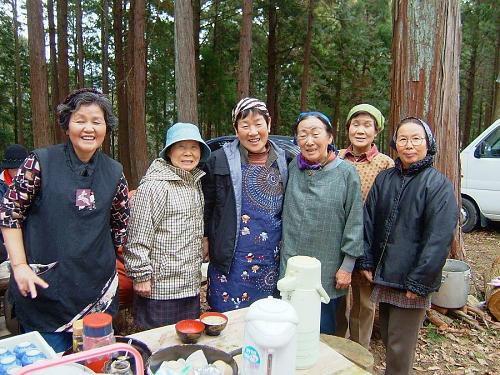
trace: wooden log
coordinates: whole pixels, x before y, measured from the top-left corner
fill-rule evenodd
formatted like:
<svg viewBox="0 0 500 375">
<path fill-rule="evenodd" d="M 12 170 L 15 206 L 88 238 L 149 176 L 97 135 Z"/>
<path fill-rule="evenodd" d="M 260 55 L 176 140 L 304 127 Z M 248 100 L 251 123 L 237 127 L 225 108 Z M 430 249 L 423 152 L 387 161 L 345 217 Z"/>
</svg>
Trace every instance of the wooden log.
<svg viewBox="0 0 500 375">
<path fill-rule="evenodd" d="M 432 324 L 437 327 L 438 330 L 443 331 L 447 330 L 449 327 L 447 323 L 443 320 L 441 319 L 439 315 L 443 316 L 443 315 L 436 311 L 431 309 L 426 310 L 427 317 Z"/>
<path fill-rule="evenodd" d="M 446 315 L 448 311 L 448 309 L 443 307 L 441 307 L 433 304 L 430 306 L 432 306 L 431 308 L 436 311 L 443 315 Z"/>
<path fill-rule="evenodd" d="M 454 309 L 449 311 L 451 315 L 452 315 L 464 321 L 480 331 L 485 331 L 485 329 L 473 318 L 462 311 L 457 309 Z"/>
<path fill-rule="evenodd" d="M 489 271 L 485 276 L 485 298 L 487 305 L 489 311 L 496 319 L 500 321 L 500 287 L 495 287 L 486 283 L 490 282 L 493 278 L 500 276 L 500 255 L 494 261 Z"/>
</svg>

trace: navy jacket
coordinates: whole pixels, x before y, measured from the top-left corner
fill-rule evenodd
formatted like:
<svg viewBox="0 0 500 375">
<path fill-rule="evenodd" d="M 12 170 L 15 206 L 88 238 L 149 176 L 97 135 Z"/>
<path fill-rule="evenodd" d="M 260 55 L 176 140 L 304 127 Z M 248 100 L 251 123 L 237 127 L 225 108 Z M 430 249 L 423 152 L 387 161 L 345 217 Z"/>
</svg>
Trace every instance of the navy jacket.
<svg viewBox="0 0 500 375">
<path fill-rule="evenodd" d="M 367 199 L 364 210 L 364 256 L 358 259 L 357 266 L 362 269 L 370 269 L 374 271 L 374 283 L 412 292 L 424 297 L 440 288 L 441 272 L 447 257 L 457 224 L 458 216 L 458 208 L 452 186 L 448 179 L 432 166 L 432 158 L 428 157 L 420 162 L 414 163 L 407 172 L 403 173 L 399 159 L 396 162 L 396 167 L 381 172 L 377 177 Z"/>
</svg>

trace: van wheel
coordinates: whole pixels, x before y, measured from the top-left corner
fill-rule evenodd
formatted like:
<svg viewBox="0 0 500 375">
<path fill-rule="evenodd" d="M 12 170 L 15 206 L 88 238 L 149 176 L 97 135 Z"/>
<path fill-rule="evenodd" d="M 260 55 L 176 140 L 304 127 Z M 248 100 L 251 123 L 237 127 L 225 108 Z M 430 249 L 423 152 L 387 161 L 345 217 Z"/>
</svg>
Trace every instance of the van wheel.
<svg viewBox="0 0 500 375">
<path fill-rule="evenodd" d="M 461 227 L 463 232 L 466 233 L 470 232 L 475 229 L 478 223 L 478 213 L 474 204 L 472 201 L 466 198 L 462 198 L 461 219 Z"/>
</svg>

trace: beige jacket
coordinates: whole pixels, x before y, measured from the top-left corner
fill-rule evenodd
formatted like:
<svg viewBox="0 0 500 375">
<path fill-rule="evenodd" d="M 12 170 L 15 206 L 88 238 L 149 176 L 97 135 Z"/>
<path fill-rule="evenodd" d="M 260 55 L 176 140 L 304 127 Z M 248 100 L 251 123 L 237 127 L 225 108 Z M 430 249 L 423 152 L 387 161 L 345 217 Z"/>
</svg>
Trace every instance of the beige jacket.
<svg viewBox="0 0 500 375">
<path fill-rule="evenodd" d="M 199 169 L 188 172 L 170 165 L 163 159 L 155 159 L 149 168 L 134 197 L 128 231 L 128 241 L 124 255 L 126 272 L 136 282 L 151 280 L 152 288 L 150 298 L 160 300 L 185 298 L 199 294 L 201 277 L 203 222 L 204 201 L 200 179 L 205 173 Z"/>
</svg>

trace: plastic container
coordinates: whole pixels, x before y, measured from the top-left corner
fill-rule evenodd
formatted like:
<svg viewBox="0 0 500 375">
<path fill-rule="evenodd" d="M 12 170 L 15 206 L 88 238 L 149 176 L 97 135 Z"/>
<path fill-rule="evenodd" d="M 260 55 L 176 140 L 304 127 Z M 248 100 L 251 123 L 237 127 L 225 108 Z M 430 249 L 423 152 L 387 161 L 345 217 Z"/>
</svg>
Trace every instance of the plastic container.
<svg viewBox="0 0 500 375">
<path fill-rule="evenodd" d="M 24 353 L 24 354 L 21 359 L 22 366 L 26 366 L 34 363 L 40 360 L 48 358 L 39 350 L 37 349 L 31 349 Z"/>
<path fill-rule="evenodd" d="M 109 370 L 107 373 L 111 374 L 132 375 L 134 375 L 133 374 L 130 363 L 126 360 L 117 359 L 112 362 Z"/>
<path fill-rule="evenodd" d="M 10 355 L 0 359 L 0 374 L 6 374 L 8 370 L 12 368 L 19 367 L 21 364 L 16 358 L 14 355 Z"/>
<path fill-rule="evenodd" d="M 288 302 L 270 297 L 256 301 L 250 305 L 246 318 L 244 341 L 242 349 L 242 375 L 279 375 L 295 373 L 296 351 L 297 347 L 296 338 L 296 328 L 299 321 L 296 312 Z"/>
<path fill-rule="evenodd" d="M 76 320 L 73 324 L 73 353 L 77 353 L 78 352 L 83 351 L 83 319 L 79 319 L 81 320 Z"/>
<path fill-rule="evenodd" d="M 28 342 L 32 344 L 49 358 L 56 358 L 57 355 L 51 346 L 48 345 L 39 332 L 35 331 L 31 332 L 6 338 L 0 340 L 0 347 L 6 348 L 14 354 L 14 350 L 17 345 L 24 342 Z"/>
<path fill-rule="evenodd" d="M 104 313 L 93 313 L 83 317 L 83 347 L 84 351 L 101 347 L 115 343 L 115 341 L 112 324 L 112 319 L 111 315 Z M 109 355 L 88 360 L 86 365 L 95 372 L 102 373 L 104 370 L 106 362 L 110 359 Z"/>
<path fill-rule="evenodd" d="M 321 302 L 327 303 L 331 300 L 322 286 L 321 281 L 321 262 L 315 258 L 306 256 L 295 256 L 288 259 L 285 277 L 278 281 L 277 286 L 283 299 L 291 304 L 297 313 L 299 319 L 299 323 L 297 329 L 297 352 L 296 365 L 298 369 L 306 369 L 315 365 L 319 358 L 320 330 Z"/>
</svg>

